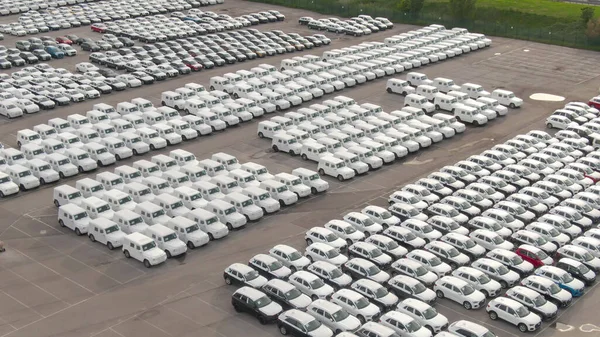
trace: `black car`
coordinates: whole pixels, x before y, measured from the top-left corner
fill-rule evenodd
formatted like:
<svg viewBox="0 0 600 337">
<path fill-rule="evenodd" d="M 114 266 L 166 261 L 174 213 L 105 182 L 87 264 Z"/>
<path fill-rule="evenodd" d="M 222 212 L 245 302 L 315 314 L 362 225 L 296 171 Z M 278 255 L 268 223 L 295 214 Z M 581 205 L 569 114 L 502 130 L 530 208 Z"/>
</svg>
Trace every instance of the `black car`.
<svg viewBox="0 0 600 337">
<path fill-rule="evenodd" d="M 12 68 L 12 63 L 5 59 L 0 59 L 0 69 L 7 69 Z"/>
<path fill-rule="evenodd" d="M 11 54 L 6 57 L 6 60 L 10 62 L 12 65 L 13 66 L 24 66 L 26 63 L 26 61 L 20 57 L 21 56 L 15 54 Z"/>
<path fill-rule="evenodd" d="M 281 305 L 284 310 L 295 309 L 306 310 L 306 307 L 313 301 L 294 286 L 287 282 L 280 280 L 273 280 L 264 285 L 261 290 L 274 301 Z"/>
<path fill-rule="evenodd" d="M 589 269 L 586 265 L 581 262 L 568 258 L 561 258 L 555 266 L 564 270 L 568 272 L 572 277 L 581 281 L 587 286 L 591 286 L 596 280 L 596 276 L 594 272 Z"/>
<path fill-rule="evenodd" d="M 117 80 L 113 77 L 108 77 L 104 79 L 103 82 L 108 85 L 115 91 L 121 91 L 126 89 L 126 84 L 118 80 Z"/>
<path fill-rule="evenodd" d="M 111 86 L 101 81 L 93 81 L 88 84 L 91 86 L 91 87 L 97 90 L 102 94 L 108 94 L 112 92 L 113 90 Z"/>
<path fill-rule="evenodd" d="M 101 50 L 101 47 L 95 43 L 93 42 L 85 42 L 81 44 L 81 46 L 82 50 L 87 51 L 96 52 Z"/>
<path fill-rule="evenodd" d="M 247 60 L 248 59 L 245 55 L 241 53 L 236 50 L 231 50 L 227 52 L 227 53 L 234 57 L 238 62 L 243 62 Z"/>
<path fill-rule="evenodd" d="M 56 104 L 55 102 L 44 96 L 38 95 L 30 98 L 30 100 L 39 106 L 41 110 L 46 110 L 55 108 Z"/>
<path fill-rule="evenodd" d="M 98 73 L 105 77 L 115 77 L 119 75 L 119 74 L 112 70 L 110 69 L 102 68 L 98 70 Z"/>
<path fill-rule="evenodd" d="M 62 94 L 55 92 L 51 92 L 47 94 L 46 93 L 46 97 L 50 99 L 56 103 L 56 105 L 61 105 L 61 106 L 65 105 L 69 105 L 71 101 L 70 99 Z"/>
<path fill-rule="evenodd" d="M 175 68 L 179 73 L 180 74 L 190 74 L 192 70 L 190 68 L 180 61 L 175 61 L 177 62 L 172 62 L 170 63 L 171 67 Z"/>
<path fill-rule="evenodd" d="M 123 36 L 117 38 L 125 47 L 129 47 L 134 46 L 134 41 L 126 37 L 121 37 Z"/>
<path fill-rule="evenodd" d="M 282 309 L 280 305 L 274 302 L 263 292 L 247 286 L 244 286 L 236 291 L 232 296 L 232 304 L 236 312 L 247 312 L 258 318 L 259 322 L 264 325 L 277 320 L 277 318 L 282 311 Z"/>
<path fill-rule="evenodd" d="M 236 62 L 236 58 L 232 56 L 228 53 L 224 52 L 216 52 L 217 56 L 223 59 L 228 64 L 233 64 Z"/>
<path fill-rule="evenodd" d="M 90 38 L 78 38 L 74 40 L 72 39 L 70 40 L 74 42 L 78 45 L 82 45 L 84 43 L 94 43 L 94 40 Z"/>
<path fill-rule="evenodd" d="M 66 37 L 67 38 L 72 41 L 76 43 L 77 43 L 77 42 L 80 38 L 80 37 L 74 34 L 67 34 Z"/>
<path fill-rule="evenodd" d="M 302 17 L 298 20 L 299 22 L 299 24 L 303 25 L 307 25 L 312 19 L 308 17 Z"/>
<path fill-rule="evenodd" d="M 210 53 L 205 55 L 207 59 L 211 61 L 217 66 L 222 66 L 226 63 L 224 59 L 223 59 L 218 55 L 214 53 Z M 230 57 L 233 59 L 231 56 Z M 206 65 L 205 66 L 206 68 Z"/>
<path fill-rule="evenodd" d="M 135 71 L 130 73 L 132 75 L 141 81 L 144 85 L 153 84 L 155 81 L 154 77 L 142 71 Z"/>
<path fill-rule="evenodd" d="M 22 52 L 19 56 L 23 59 L 29 64 L 34 64 L 39 62 L 39 60 L 35 55 L 30 52 Z"/>
<path fill-rule="evenodd" d="M 95 63 L 102 65 L 106 63 L 107 57 L 104 53 L 99 53 L 95 52 L 97 53 L 91 53 L 89 56 L 89 58 L 90 62 Z"/>
<path fill-rule="evenodd" d="M 32 54 L 36 56 L 39 59 L 37 60 L 44 61 L 50 60 L 52 59 L 51 55 L 44 50 L 42 49 L 34 49 L 32 52 Z"/>
</svg>

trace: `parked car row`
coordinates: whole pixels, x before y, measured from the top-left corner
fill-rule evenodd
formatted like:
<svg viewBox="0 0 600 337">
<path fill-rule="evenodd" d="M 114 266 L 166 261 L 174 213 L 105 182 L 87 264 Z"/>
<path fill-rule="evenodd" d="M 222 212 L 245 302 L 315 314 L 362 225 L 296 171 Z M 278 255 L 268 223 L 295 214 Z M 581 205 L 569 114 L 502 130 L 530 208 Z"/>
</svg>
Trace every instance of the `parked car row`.
<svg viewBox="0 0 600 337">
<path fill-rule="evenodd" d="M 18 117 L 26 113 L 35 113 L 41 110 L 52 109 L 58 106 L 63 106 L 98 98 L 102 95 L 117 91 L 138 87 L 144 84 L 150 84 L 154 82 L 153 78 L 144 73 L 119 74 L 109 69 L 101 69 L 89 64 L 78 64 L 77 69 L 85 70 L 85 74 L 74 74 L 63 68 L 55 68 L 45 63 L 39 63 L 21 69 L 10 74 L 0 74 L 0 114 L 10 118 Z"/>
<path fill-rule="evenodd" d="M 282 173 L 271 175 L 264 166 L 251 162 L 242 164 L 233 156 L 222 152 L 213 154 L 210 159 L 199 160 L 190 152 L 178 148 L 167 155 L 155 155 L 149 160 L 140 160 L 129 165 L 117 166 L 113 172 L 98 173 L 94 179 L 86 178 L 77 181 L 74 187 L 67 185 L 58 186 L 54 190 L 53 202 L 59 208 L 58 219 L 61 226 L 70 228 L 78 235 L 88 234 L 90 240 L 103 243 L 111 250 L 121 246 L 126 257 L 133 257 L 149 267 L 162 263 L 168 258 L 186 253 L 190 249 L 205 245 L 210 241 L 223 238 L 232 230 L 244 228 L 249 222 L 257 221 L 265 215 L 279 211 L 281 207 L 292 205 L 302 198 L 328 190 L 328 184 L 319 178 L 318 173 L 298 167 L 291 173 Z M 145 240 L 141 247 L 151 242 L 148 247 L 132 250 L 127 242 Z"/>
<path fill-rule="evenodd" d="M 358 17 L 354 17 L 346 20 L 342 20 L 337 18 L 328 18 L 314 19 L 310 17 L 302 17 L 299 19 L 299 23 L 306 26 L 311 29 L 331 32 L 339 34 L 343 34 L 355 36 L 369 35 L 369 34 L 393 28 L 393 24 L 389 19 L 382 17 L 373 18 L 368 15 L 359 15 Z"/>
<path fill-rule="evenodd" d="M 104 22 L 159 14 L 190 9 L 195 6 L 201 6 L 200 2 L 193 0 L 178 0 L 174 1 L 154 0 L 146 0 L 133 3 L 123 0 L 90 3 L 58 8 L 52 8 L 28 11 L 19 16 L 18 20 L 0 25 L 0 33 L 9 34 L 15 36 L 22 36 L 63 29 L 67 29 L 84 25 L 100 25 Z M 214 0 L 202 0 L 206 2 L 218 3 Z"/>
<path fill-rule="evenodd" d="M 44 1 L 40 0 L 8 0 L 0 5 L 0 15 L 2 16 L 14 14 L 25 13 L 31 11 L 36 11 L 42 9 L 60 7 L 74 5 L 78 3 L 87 2 L 92 2 L 98 0 L 83 0 L 79 1 L 73 0 Z"/>
<path fill-rule="evenodd" d="M 411 310 L 406 311 L 406 302 L 419 304 L 422 309 L 432 310 L 432 318 L 440 315 L 432 308 L 438 300 L 446 298 L 470 310 L 485 308 L 492 320 L 501 319 L 513 324 L 522 332 L 539 330 L 543 320 L 555 319 L 559 309 L 569 306 L 573 299 L 584 295 L 586 287 L 593 285 L 600 267 L 600 189 L 595 183 L 600 180 L 600 167 L 586 164 L 598 162 L 599 152 L 587 145 L 572 148 L 568 137 L 560 140 L 542 131 L 534 130 L 442 169 L 403 187 L 389 196 L 389 208 L 371 205 L 345 215 L 342 220 L 331 220 L 322 227 L 313 227 L 304 235 L 307 245 L 304 254 L 289 245 L 278 244 L 267 253 L 254 256 L 247 265 L 236 263 L 225 269 L 225 283 L 244 286 L 240 291 L 259 291 L 263 297 L 281 306 L 269 320 L 260 310 L 252 312 L 264 324 L 274 320 L 284 309 L 294 309 L 306 312 L 317 321 L 336 333 L 361 329 L 372 320 L 384 325 L 390 317 L 403 313 L 419 324 L 411 332 L 401 328 L 394 332 L 414 336 L 429 336 L 449 328 L 447 319 L 427 319 Z M 334 308 L 346 321 L 326 319 L 314 306 Z M 286 295 L 294 292 L 307 299 L 294 301 Z M 278 297 L 280 287 L 284 287 L 286 296 Z M 239 307 L 235 293 L 231 303 Z M 431 331 L 417 333 L 423 326 Z"/>
<path fill-rule="evenodd" d="M 523 103 L 522 99 L 515 97 L 514 93 L 503 89 L 496 89 L 490 93 L 484 90 L 482 86 L 474 83 L 465 83 L 458 87 L 451 79 L 439 77 L 431 80 L 424 74 L 416 72 L 411 72 L 407 74 L 406 80 L 396 79 L 389 79 L 386 85 L 387 93 L 397 93 L 405 96 L 404 101 L 404 106 L 422 109 L 424 113 L 431 113 L 437 110 L 451 112 L 459 121 L 468 123 L 478 126 L 483 125 L 497 117 L 504 116 L 508 113 L 508 107 L 515 108 L 520 107 Z"/>
<path fill-rule="evenodd" d="M 284 19 L 283 15 L 277 11 L 258 13 L 253 13 L 238 17 L 232 17 L 227 14 L 217 14 L 211 11 L 207 11 L 203 12 L 197 9 L 192 9 L 187 15 L 180 12 L 177 12 L 169 17 L 162 15 L 124 19 L 111 22 L 93 24 L 90 26 L 92 31 L 100 33 L 107 33 L 125 37 L 145 43 L 162 42 L 175 39 L 226 31 L 263 23 L 278 21 L 276 14 L 279 18 Z M 263 14 L 268 15 L 272 20 L 266 18 Z"/>
<path fill-rule="evenodd" d="M 384 112 L 380 106 L 369 103 L 357 104 L 355 100 L 345 96 L 337 96 L 332 99 L 287 113 L 283 116 L 276 116 L 267 121 L 261 121 L 258 125 L 257 135 L 261 138 L 270 138 L 272 150 L 286 152 L 293 156 L 298 155 L 305 160 L 312 160 L 318 164 L 318 170 L 321 175 L 328 175 L 343 181 L 379 168 L 409 154 L 465 131 L 465 125 L 456 121 L 453 117 L 441 114 L 428 117 L 422 110 L 410 107 L 406 107 L 389 113 Z"/>
<path fill-rule="evenodd" d="M 566 131 L 575 132 L 580 136 L 590 138 L 591 144 L 593 145 L 600 144 L 600 139 L 598 139 L 600 131 L 600 112 L 592 103 L 592 105 L 582 102 L 568 102 L 563 108 L 555 110 L 546 120 L 546 126 L 551 129 L 558 129 L 560 134 L 562 134 Z"/>
<path fill-rule="evenodd" d="M 0 69 L 9 69 L 13 67 L 20 67 L 38 63 L 41 61 L 48 61 L 52 59 L 61 59 L 67 56 L 69 57 L 77 55 L 77 51 L 68 44 L 62 43 L 58 44 L 53 40 L 49 41 L 36 38 L 32 38 L 28 40 L 35 40 L 34 44 L 28 41 L 17 41 L 16 48 L 7 48 L 4 46 L 0 45 Z M 37 40 L 41 41 L 38 44 Z"/>
<path fill-rule="evenodd" d="M 325 37 L 308 36 L 304 37 L 294 33 L 287 34 L 281 31 L 271 32 L 262 32 L 252 29 L 214 34 L 198 37 L 192 37 L 169 41 L 128 48 L 124 48 L 104 53 L 95 52 L 89 55 L 89 60 L 93 63 L 116 69 L 125 69 L 129 72 L 144 71 L 150 74 L 158 80 L 166 78 L 155 71 L 157 66 L 164 65 L 177 69 L 182 73 L 188 73 L 233 63 L 289 52 L 306 47 L 320 46 L 331 42 Z M 273 48 L 268 44 L 274 45 L 277 50 Z M 286 45 L 292 48 L 284 49 Z M 295 47 L 289 43 L 294 43 Z"/>
</svg>

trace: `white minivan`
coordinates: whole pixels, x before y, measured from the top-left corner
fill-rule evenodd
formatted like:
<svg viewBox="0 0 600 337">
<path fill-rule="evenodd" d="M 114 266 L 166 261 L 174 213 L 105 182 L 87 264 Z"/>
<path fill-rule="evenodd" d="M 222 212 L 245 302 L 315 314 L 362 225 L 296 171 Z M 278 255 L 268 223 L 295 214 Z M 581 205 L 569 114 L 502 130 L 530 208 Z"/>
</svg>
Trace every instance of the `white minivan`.
<svg viewBox="0 0 600 337">
<path fill-rule="evenodd" d="M 313 194 L 324 192 L 329 188 L 329 184 L 319 176 L 317 172 L 304 168 L 299 168 L 293 169 L 292 174 L 299 177 L 305 185 L 309 186 Z"/>
<path fill-rule="evenodd" d="M 426 97 L 416 94 L 410 94 L 405 97 L 404 102 L 404 106 L 408 106 L 417 108 L 422 109 L 425 113 L 429 113 L 434 112 L 435 108 L 434 104 L 428 101 Z"/>
<path fill-rule="evenodd" d="M 88 227 L 88 235 L 89 239 L 93 242 L 99 242 L 106 245 L 110 250 L 112 250 L 123 245 L 124 238 L 126 235 L 114 221 L 104 218 L 97 218 L 90 221 Z"/>
<path fill-rule="evenodd" d="M 344 160 L 330 155 L 321 157 L 318 162 L 318 171 L 320 175 L 326 174 L 336 178 L 340 181 L 344 181 L 353 178 L 356 174 L 354 170 L 346 166 Z"/>
<path fill-rule="evenodd" d="M 73 187 L 65 184 L 55 187 L 53 191 L 53 202 L 56 207 L 59 207 L 63 205 L 70 204 L 80 205 L 83 198 L 81 193 L 78 189 Z"/>
<path fill-rule="evenodd" d="M 90 220 L 89 216 L 84 209 L 74 204 L 66 204 L 59 207 L 58 214 L 58 221 L 61 227 L 66 227 L 74 231 L 77 235 L 81 235 L 87 233 Z"/>
<path fill-rule="evenodd" d="M 164 262 L 167 258 L 166 253 L 157 246 L 154 240 L 143 234 L 135 232 L 128 235 L 124 238 L 122 249 L 126 258 L 133 258 L 141 262 L 143 262 L 145 267 L 149 268 Z"/>
<path fill-rule="evenodd" d="M 265 189 L 270 194 L 273 199 L 279 200 L 281 206 L 288 206 L 293 204 L 298 201 L 298 196 L 290 191 L 287 186 L 275 180 L 266 180 L 261 182 L 260 188 Z M 354 173 L 352 170 L 352 174 Z"/>
<path fill-rule="evenodd" d="M 220 199 L 216 199 L 209 202 L 204 208 L 206 210 L 216 215 L 222 223 L 225 223 L 229 231 L 243 227 L 246 224 L 247 220 L 242 214 L 238 213 L 236 207 L 227 201 Z"/>
<path fill-rule="evenodd" d="M 255 221 L 261 218 L 264 214 L 263 210 L 259 206 L 255 205 L 252 199 L 248 196 L 240 192 L 234 192 L 225 196 L 224 201 L 228 202 L 235 207 L 238 212 L 245 216 L 247 221 Z"/>
<path fill-rule="evenodd" d="M 156 225 L 149 226 L 144 234 L 153 239 L 159 248 L 164 251 L 168 259 L 169 258 L 187 253 L 187 245 L 183 241 L 178 238 L 177 233 L 173 230 L 161 224 L 154 224 Z"/>
<path fill-rule="evenodd" d="M 169 220 L 165 225 L 176 232 L 180 240 L 186 243 L 187 247 L 190 249 L 192 249 L 206 245 L 210 240 L 209 236 L 203 231 L 199 227 L 195 222 L 187 218 L 180 216 L 174 218 Z"/>
</svg>

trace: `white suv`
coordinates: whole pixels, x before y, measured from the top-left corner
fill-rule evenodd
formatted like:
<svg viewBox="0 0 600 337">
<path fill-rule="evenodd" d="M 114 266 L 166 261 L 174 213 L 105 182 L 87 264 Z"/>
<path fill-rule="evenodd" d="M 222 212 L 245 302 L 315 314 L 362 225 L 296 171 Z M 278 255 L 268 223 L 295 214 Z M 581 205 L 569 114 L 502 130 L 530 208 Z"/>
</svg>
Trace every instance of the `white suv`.
<svg viewBox="0 0 600 337">
<path fill-rule="evenodd" d="M 407 314 L 415 319 L 423 326 L 429 329 L 433 333 L 437 333 L 448 327 L 448 320 L 445 316 L 438 313 L 433 307 L 426 303 L 417 299 L 409 298 L 404 300 L 397 305 L 397 311 Z"/>
<path fill-rule="evenodd" d="M 433 288 L 438 298 L 447 298 L 461 304 L 465 309 L 469 310 L 481 308 L 485 303 L 486 296 L 479 291 L 473 288 L 470 284 L 463 280 L 452 276 L 446 276 L 439 279 L 435 284 Z"/>
<path fill-rule="evenodd" d="M 492 320 L 496 320 L 499 318 L 517 326 L 519 330 L 523 333 L 537 330 L 541 325 L 541 318 L 537 315 L 531 312 L 522 304 L 510 298 L 499 297 L 489 302 L 486 310 Z"/>
<path fill-rule="evenodd" d="M 370 303 L 368 299 L 356 291 L 348 289 L 340 289 L 331 296 L 331 302 L 339 305 L 358 318 L 362 324 L 377 318 L 381 313 L 380 309 L 374 304 Z"/>
</svg>

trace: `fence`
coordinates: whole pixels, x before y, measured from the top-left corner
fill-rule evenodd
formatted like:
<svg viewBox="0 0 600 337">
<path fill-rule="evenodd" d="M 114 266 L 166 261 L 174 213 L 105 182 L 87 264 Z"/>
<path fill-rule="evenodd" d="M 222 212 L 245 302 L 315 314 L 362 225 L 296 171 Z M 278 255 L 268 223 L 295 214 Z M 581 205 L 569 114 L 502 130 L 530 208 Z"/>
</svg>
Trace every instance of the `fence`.
<svg viewBox="0 0 600 337">
<path fill-rule="evenodd" d="M 448 12 L 434 13 L 425 11 L 417 15 L 388 8 L 367 4 L 362 5 L 341 3 L 336 0 L 249 0 L 264 3 L 280 5 L 288 7 L 305 9 L 323 14 L 350 17 L 365 14 L 375 17 L 385 17 L 396 23 L 426 25 L 435 23 L 444 25 L 448 27 L 464 27 L 471 31 L 493 36 L 498 36 L 539 42 L 583 49 L 600 50 L 600 39 L 591 39 L 586 36 L 583 27 L 573 23 L 558 23 L 545 27 L 532 27 L 526 24 L 508 23 L 502 22 L 505 20 L 494 21 L 494 13 L 480 13 L 479 17 L 486 17 L 485 21 L 477 19 L 464 21 L 456 20 Z M 516 11 L 514 15 L 520 15 Z M 523 21 L 529 19 L 524 17 Z"/>
</svg>

